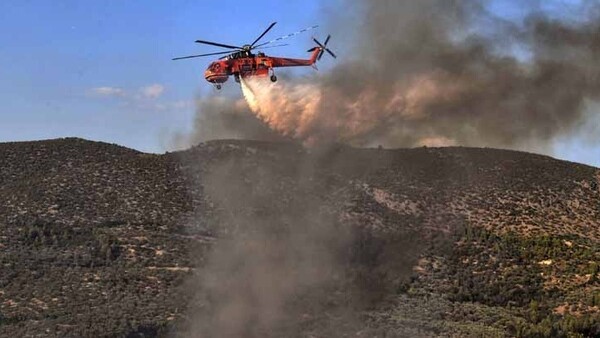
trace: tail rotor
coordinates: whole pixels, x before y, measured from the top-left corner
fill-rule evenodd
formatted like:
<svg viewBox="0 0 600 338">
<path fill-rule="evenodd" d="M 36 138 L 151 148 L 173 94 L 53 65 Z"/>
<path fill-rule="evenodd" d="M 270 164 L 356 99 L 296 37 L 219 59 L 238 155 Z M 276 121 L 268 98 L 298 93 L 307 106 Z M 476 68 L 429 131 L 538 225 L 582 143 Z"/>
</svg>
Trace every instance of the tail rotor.
<svg viewBox="0 0 600 338">
<path fill-rule="evenodd" d="M 324 43 L 320 43 L 317 39 L 313 37 L 313 41 L 319 46 L 311 48 L 308 52 L 313 52 L 316 48 L 320 50 L 319 56 L 318 54 L 317 60 L 320 60 L 325 52 L 329 53 L 333 58 L 337 58 L 337 56 L 328 48 L 327 47 L 328 42 L 330 41 L 331 35 L 328 35 Z"/>
</svg>

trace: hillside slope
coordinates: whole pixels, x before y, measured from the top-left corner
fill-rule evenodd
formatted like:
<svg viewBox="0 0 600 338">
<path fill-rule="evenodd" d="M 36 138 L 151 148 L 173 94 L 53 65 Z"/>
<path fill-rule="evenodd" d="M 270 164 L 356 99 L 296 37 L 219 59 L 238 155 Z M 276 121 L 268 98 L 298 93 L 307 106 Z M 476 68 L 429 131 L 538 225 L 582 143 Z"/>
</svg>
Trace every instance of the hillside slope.
<svg viewBox="0 0 600 338">
<path fill-rule="evenodd" d="M 340 146 L 308 151 L 294 144 L 245 141 L 212 141 L 182 152 L 152 155 L 109 144 L 73 139 L 0 144 L 0 336 L 204 336 L 208 337 L 457 336 L 560 336 L 577 333 L 587 337 L 600 334 L 600 290 L 598 262 L 600 258 L 600 170 L 539 155 L 503 150 L 466 148 L 358 149 Z"/>
</svg>

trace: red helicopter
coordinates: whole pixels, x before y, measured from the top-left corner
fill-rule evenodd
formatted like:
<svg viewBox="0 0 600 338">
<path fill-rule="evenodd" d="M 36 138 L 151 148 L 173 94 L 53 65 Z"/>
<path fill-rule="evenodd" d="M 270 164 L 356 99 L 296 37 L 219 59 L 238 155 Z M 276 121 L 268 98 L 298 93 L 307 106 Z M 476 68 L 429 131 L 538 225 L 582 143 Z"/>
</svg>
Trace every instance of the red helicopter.
<svg viewBox="0 0 600 338">
<path fill-rule="evenodd" d="M 261 44 L 256 44 L 275 26 L 276 22 L 273 22 L 252 44 L 248 44 L 241 46 L 237 46 L 224 44 L 201 40 L 194 41 L 197 43 L 210 45 L 230 49 L 229 51 L 211 53 L 174 58 L 173 60 L 177 60 L 193 58 L 216 55 L 222 55 L 227 54 L 209 65 L 204 74 L 207 81 L 215 85 L 216 89 L 220 90 L 222 84 L 228 80 L 230 75 L 233 75 L 236 82 L 240 82 L 240 78 L 255 77 L 265 77 L 270 76 L 271 81 L 276 82 L 277 78 L 273 71 L 275 67 L 313 66 L 322 57 L 325 51 L 335 58 L 336 56 L 327 46 L 331 36 L 329 34 L 323 44 L 313 37 L 313 41 L 318 45 L 308 50 L 308 52 L 312 52 L 310 59 L 300 59 L 276 57 L 267 56 L 263 51 L 253 54 L 253 50 L 263 47 L 262 49 L 286 46 L 286 44 L 267 46 L 271 44 L 315 28 L 319 26 L 313 26 L 278 38 Z"/>
</svg>

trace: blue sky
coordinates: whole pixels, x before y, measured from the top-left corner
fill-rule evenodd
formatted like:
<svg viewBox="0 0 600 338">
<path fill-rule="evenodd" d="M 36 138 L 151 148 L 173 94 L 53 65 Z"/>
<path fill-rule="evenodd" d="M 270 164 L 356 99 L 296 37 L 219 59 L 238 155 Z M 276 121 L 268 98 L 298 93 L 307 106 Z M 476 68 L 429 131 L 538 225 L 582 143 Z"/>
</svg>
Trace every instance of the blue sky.
<svg viewBox="0 0 600 338">
<path fill-rule="evenodd" d="M 315 24 L 318 2 L 304 1 L 293 4 L 276 0 L 261 1 L 260 6 L 252 2 L 228 3 L 208 1 L 45 1 L 10 0 L 0 2 L 0 102 L 4 103 L 0 115 L 0 142 L 74 136 L 117 143 L 145 151 L 163 151 L 164 139 L 170 132 L 188 128 L 194 114 L 193 99 L 202 93 L 213 90 L 202 78 L 209 58 L 173 62 L 172 57 L 215 51 L 219 49 L 193 43 L 200 38 L 234 44 L 252 41 L 272 21 L 280 22 L 269 36 L 276 37 Z M 310 35 L 295 39 L 296 44 L 276 50 L 284 55 L 304 56 Z"/>
<path fill-rule="evenodd" d="M 202 74 L 210 59 L 197 59 L 173 62 L 172 57 L 220 50 L 192 43 L 198 38 L 235 44 L 250 42 L 272 21 L 279 21 L 268 37 L 276 37 L 315 24 L 321 24 L 322 13 L 328 2 L 315 0 L 295 1 L 265 0 L 258 2 L 234 2 L 186 0 L 160 1 L 156 0 L 136 1 L 99 0 L 95 1 L 55 0 L 5 0 L 0 2 L 0 102 L 0 142 L 75 136 L 115 143 L 150 152 L 163 152 L 170 133 L 189 129 L 194 115 L 193 99 L 214 90 L 204 81 Z M 567 139 L 557 142 L 556 157 L 600 166 L 600 148 L 587 140 Z M 521 1 L 493 0 L 491 9 L 509 18 L 517 18 L 524 13 Z M 292 45 L 273 50 L 274 54 L 304 57 L 311 33 L 290 41 Z M 319 36 L 327 34 L 321 29 L 312 34 Z M 543 5 L 549 2 L 531 1 Z"/>
</svg>

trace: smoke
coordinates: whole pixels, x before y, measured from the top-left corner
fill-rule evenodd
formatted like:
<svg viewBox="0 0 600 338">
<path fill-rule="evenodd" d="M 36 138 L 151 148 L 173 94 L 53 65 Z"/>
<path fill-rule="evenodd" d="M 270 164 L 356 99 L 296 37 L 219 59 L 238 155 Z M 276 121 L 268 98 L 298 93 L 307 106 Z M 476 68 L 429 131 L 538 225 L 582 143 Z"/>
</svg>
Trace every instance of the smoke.
<svg viewBox="0 0 600 338">
<path fill-rule="evenodd" d="M 274 141 L 280 141 L 284 139 L 281 135 L 271 129 L 265 124 L 259 120 L 249 111 L 247 103 L 241 98 L 237 98 L 218 96 L 208 96 L 196 99 L 196 113 L 190 133 L 179 133 L 171 136 L 167 143 L 167 148 L 176 149 L 185 149 L 193 145 L 210 140 L 217 139 L 241 139 Z"/>
<path fill-rule="evenodd" d="M 363 1 L 341 1 L 346 12 L 353 12 L 352 22 L 339 14 L 328 19 L 333 38 L 329 46 L 340 54 L 332 69 L 315 77 L 290 79 L 274 84 L 249 79 L 243 89 L 251 110 L 274 131 L 303 141 L 308 144 L 336 141 L 358 146 L 379 145 L 389 146 L 454 145 L 505 147 L 546 151 L 554 139 L 578 132 L 586 122 L 586 106 L 600 95 L 600 25 L 598 4 L 592 1 L 584 2 L 588 17 L 578 17 L 578 22 L 557 18 L 534 6 L 522 22 L 507 21 L 487 11 L 488 2 L 475 0 L 459 1 L 430 0 L 420 1 Z M 353 39 L 343 46 L 336 46 L 336 37 L 347 35 L 355 30 Z M 257 137 L 273 137 L 262 128 Z"/>
<path fill-rule="evenodd" d="M 444 87 L 428 77 L 422 77 L 410 87 L 397 90 L 395 95 L 383 106 L 380 101 L 380 92 L 369 89 L 362 91 L 354 98 L 340 98 L 345 94 L 337 90 L 324 93 L 324 88 L 310 83 L 274 83 L 261 79 L 248 79 L 241 82 L 242 91 L 251 110 L 272 129 L 283 135 L 302 140 L 308 146 L 319 144 L 337 142 L 364 145 L 369 143 L 369 137 L 385 134 L 390 122 L 394 119 L 401 119 L 405 121 L 413 121 L 422 118 L 425 114 L 423 107 L 424 102 L 438 96 L 450 97 L 458 94 L 460 88 L 452 83 Z M 444 146 L 456 144 L 454 140 L 443 136 L 433 135 L 426 135 L 415 140 L 412 145 Z M 402 126 L 398 125 L 395 131 L 399 131 Z M 328 103 L 331 98 L 336 104 Z M 326 109 L 328 113 L 320 113 Z M 383 142 L 388 146 L 390 142 Z"/>
<path fill-rule="evenodd" d="M 407 283 L 419 256 L 430 244 L 426 231 L 414 230 L 410 224 L 418 220 L 403 215 L 396 217 L 364 202 L 373 191 L 359 181 L 349 181 L 349 177 L 360 177 L 362 170 L 353 149 L 349 154 L 342 150 L 305 151 L 298 145 L 287 143 L 269 144 L 245 141 L 207 142 L 194 149 L 200 154 L 184 160 L 191 166 L 191 179 L 198 179 L 203 200 L 196 223 L 190 230 L 215 238 L 209 248 L 204 246 L 196 257 L 200 260 L 194 277 L 189 280 L 191 304 L 187 311 L 189 320 L 182 328 L 182 337 L 297 337 L 318 336 L 326 337 L 372 335 L 367 330 L 369 319 L 362 314 L 378 305 L 389 295 Z M 375 166 L 387 167 L 390 163 L 381 159 Z M 373 194 L 386 194 L 381 189 Z M 361 210 L 353 209 L 360 204 Z"/>
<path fill-rule="evenodd" d="M 486 1 L 451 1 L 427 0 L 423 1 L 362 1 L 355 7 L 365 24 L 359 32 L 352 61 L 340 63 L 317 83 L 324 99 L 318 110 L 326 122 L 335 116 L 339 124 L 329 123 L 325 130 L 315 131 L 317 136 L 340 135 L 340 139 L 357 145 L 381 144 L 391 146 L 412 146 L 433 143 L 520 148 L 538 148 L 549 144 L 555 137 L 577 131 L 585 117 L 585 101 L 597 99 L 600 92 L 600 53 L 600 23 L 595 17 L 578 23 L 559 21 L 540 11 L 531 12 L 521 25 L 503 20 L 486 11 Z M 529 52 L 530 56 L 519 55 L 519 50 Z M 517 52 L 502 52 L 516 47 Z"/>
<path fill-rule="evenodd" d="M 600 92 L 600 22 L 596 3 L 586 2 L 591 17 L 576 23 L 556 19 L 539 10 L 532 11 L 522 23 L 507 22 L 486 11 L 486 2 L 473 0 L 422 0 L 418 1 L 378 0 L 341 1 L 345 13 L 352 12 L 352 24 L 345 17 L 333 16 L 329 19 L 333 37 L 329 46 L 340 55 L 332 69 L 309 78 L 290 78 L 274 83 L 258 79 L 248 79 L 241 83 L 244 100 L 210 96 L 199 99 L 194 132 L 183 141 L 193 143 L 215 138 L 246 138 L 268 140 L 292 138 L 311 146 L 335 142 L 360 146 L 383 145 L 388 147 L 461 145 L 503 147 L 547 151 L 553 140 L 585 129 L 586 119 L 598 115 L 586 110 L 587 103 L 597 99 Z M 313 313 L 325 317 L 322 312 L 310 310 L 312 305 L 291 306 L 297 300 L 336 292 L 316 292 L 337 284 L 347 270 L 339 255 L 356 239 L 343 231 L 335 215 L 339 210 L 323 210 L 324 200 L 333 196 L 336 190 L 325 182 L 317 182 L 292 152 L 291 159 L 265 155 L 261 159 L 276 158 L 272 168 L 233 161 L 214 168 L 202 178 L 202 187 L 223 213 L 219 216 L 229 235 L 220 238 L 210 252 L 199 280 L 201 292 L 200 309 L 193 313 L 192 335 L 202 337 L 287 336 L 285 325 L 303 323 L 303 315 Z M 350 25 L 358 26 L 347 45 L 336 48 L 336 37 L 342 37 Z M 401 257 L 413 257 L 420 251 L 407 245 L 404 252 L 393 251 Z M 299 172 L 281 177 L 278 167 L 287 164 Z M 243 157 L 249 162 L 260 155 Z M 314 304 L 326 302 L 325 297 Z"/>
<path fill-rule="evenodd" d="M 217 217 L 219 238 L 209 252 L 193 286 L 199 295 L 197 308 L 189 312 L 193 320 L 186 334 L 195 337 L 270 337 L 287 336 L 298 331 L 304 317 L 320 312 L 316 308 L 336 295 L 331 286 L 343 276 L 343 264 L 340 253 L 347 246 L 350 237 L 337 221 L 335 208 L 328 207 L 324 200 L 329 193 L 308 170 L 292 164 L 288 167 L 264 161 L 257 167 L 252 158 L 218 161 L 202 178 L 202 185 L 207 197 L 218 208 Z M 337 307 L 329 301 L 328 310 L 335 312 Z M 292 157 L 304 155 L 295 153 L 290 149 Z M 210 213 L 205 212 L 203 217 L 209 217 Z"/>
</svg>

